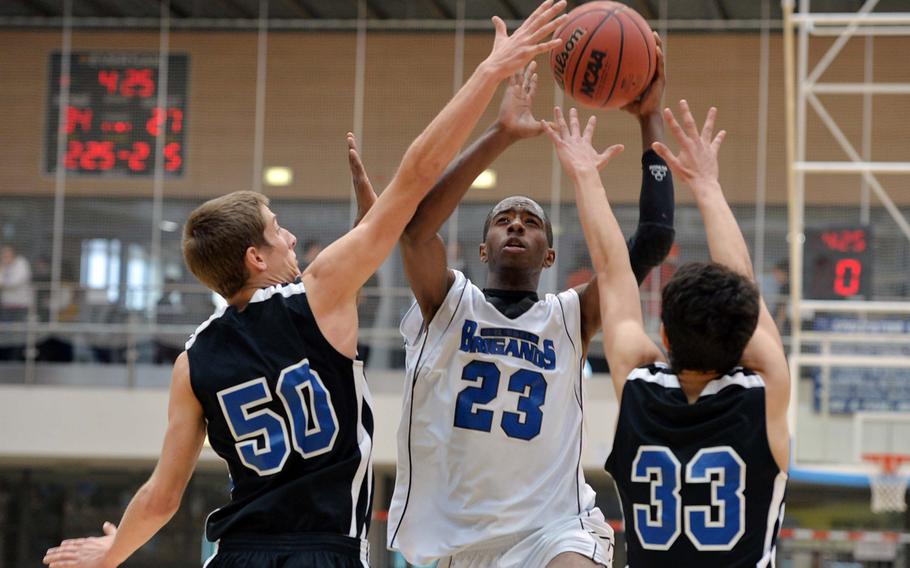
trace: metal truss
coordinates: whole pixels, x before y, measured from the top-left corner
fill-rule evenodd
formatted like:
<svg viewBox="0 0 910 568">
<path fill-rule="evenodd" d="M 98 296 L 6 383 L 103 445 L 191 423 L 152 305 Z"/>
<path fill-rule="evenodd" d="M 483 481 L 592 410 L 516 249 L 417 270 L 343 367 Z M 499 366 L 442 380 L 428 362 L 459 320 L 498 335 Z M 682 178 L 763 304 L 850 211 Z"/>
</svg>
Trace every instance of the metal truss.
<svg viewBox="0 0 910 568">
<path fill-rule="evenodd" d="M 822 377 L 830 376 L 830 367 L 837 366 L 877 368 L 910 366 L 906 357 L 883 357 L 879 355 L 832 355 L 824 348 L 832 343 L 865 343 L 877 341 L 872 335 L 852 334 L 848 337 L 837 337 L 801 330 L 801 320 L 818 312 L 840 312 L 864 317 L 868 314 L 910 314 L 910 302 L 822 301 L 804 301 L 802 280 L 805 213 L 805 177 L 812 174 L 860 174 L 863 183 L 859 192 L 860 222 L 867 225 L 870 221 L 869 198 L 873 193 L 909 241 L 910 225 L 879 180 L 876 174 L 910 174 L 910 162 L 876 162 L 870 160 L 872 135 L 872 95 L 910 95 L 910 83 L 877 83 L 872 80 L 872 38 L 876 36 L 910 36 L 910 13 L 872 13 L 879 0 L 868 0 L 854 13 L 811 13 L 809 0 L 799 0 L 799 12 L 794 14 L 794 0 L 783 0 L 788 171 L 791 314 L 792 328 L 790 366 L 792 380 L 790 416 L 791 428 L 795 427 L 801 370 L 806 367 L 822 367 Z M 846 137 L 836 120 L 819 99 L 819 94 L 832 95 L 863 96 L 862 145 L 859 149 Z M 864 82 L 822 82 L 822 77 L 850 39 L 858 36 L 867 38 Z M 807 116 L 810 108 L 826 128 L 848 159 L 819 161 L 807 161 Z M 810 68 L 809 43 L 816 37 L 837 37 L 815 65 Z M 821 346 L 820 354 L 802 353 L 805 345 Z M 827 405 L 823 400 L 821 421 L 826 425 L 829 419 Z M 799 460 L 797 438 L 794 431 L 794 459 Z M 823 399 L 830 386 L 823 381 L 821 386 Z M 843 462 L 843 457 L 831 454 L 833 463 Z M 905 343 L 908 337 L 894 338 L 896 343 Z"/>
</svg>

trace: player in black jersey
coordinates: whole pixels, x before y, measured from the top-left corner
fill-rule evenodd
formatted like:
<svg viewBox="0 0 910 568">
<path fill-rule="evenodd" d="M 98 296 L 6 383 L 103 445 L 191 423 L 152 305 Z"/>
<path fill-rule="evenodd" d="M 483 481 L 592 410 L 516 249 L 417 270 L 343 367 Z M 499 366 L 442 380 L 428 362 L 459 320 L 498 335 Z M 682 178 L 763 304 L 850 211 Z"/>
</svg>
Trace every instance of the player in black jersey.
<svg viewBox="0 0 910 568">
<path fill-rule="evenodd" d="M 717 153 L 726 132 L 713 133 L 716 110 L 712 108 L 700 133 L 685 101 L 681 101 L 682 128 L 668 108 L 663 113 L 681 149 L 675 157 L 662 143 L 653 145 L 677 177 L 691 185 L 707 231 L 711 263 L 693 263 L 682 267 L 665 287 L 662 298 L 662 336 L 669 355 L 669 365 L 644 331 L 638 291 L 618 225 L 605 196 L 598 171 L 606 157 L 592 149 L 593 117 L 582 134 L 575 109 L 571 109 L 568 126 L 557 108 L 558 131 L 547 127 L 562 163 L 575 183 L 578 209 L 601 289 L 605 349 L 620 406 L 615 442 L 605 467 L 617 483 L 625 519 L 629 568 L 679 566 L 726 567 L 773 566 L 776 540 L 782 518 L 789 442 L 786 416 L 791 382 L 779 333 L 755 286 L 747 247 L 718 182 Z"/>
<path fill-rule="evenodd" d="M 104 537 L 66 541 L 49 551 L 43 561 L 51 566 L 115 567 L 156 533 L 176 511 L 207 434 L 212 447 L 228 464 L 233 484 L 230 502 L 210 515 L 206 529 L 209 540 L 219 541 L 218 552 L 207 563 L 208 567 L 258 566 L 298 568 L 366 567 L 368 560 L 366 537 L 371 511 L 371 442 L 373 422 L 361 363 L 356 358 L 358 290 L 389 255 L 419 203 L 468 136 L 502 80 L 523 68 L 533 57 L 557 46 L 561 40 L 550 40 L 566 2 L 547 0 L 510 36 L 502 19 L 494 18 L 496 33 L 492 50 L 461 89 L 409 148 L 393 180 L 356 227 L 326 248 L 300 275 L 294 250 L 297 238 L 279 225 L 264 196 L 251 192 L 238 192 L 206 202 L 192 213 L 184 229 L 184 256 L 193 274 L 229 302 L 197 330 L 175 363 L 170 394 L 168 427 L 160 459 L 150 479 L 131 500 L 118 529 L 106 522 Z"/>
</svg>

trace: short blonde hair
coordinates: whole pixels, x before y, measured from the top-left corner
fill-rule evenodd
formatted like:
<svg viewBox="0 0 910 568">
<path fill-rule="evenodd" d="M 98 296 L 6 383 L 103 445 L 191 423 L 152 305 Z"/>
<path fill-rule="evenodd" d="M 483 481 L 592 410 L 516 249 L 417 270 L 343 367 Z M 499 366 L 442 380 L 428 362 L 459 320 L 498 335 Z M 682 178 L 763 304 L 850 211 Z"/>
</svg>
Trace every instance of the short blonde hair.
<svg viewBox="0 0 910 568">
<path fill-rule="evenodd" d="M 205 202 L 191 213 L 184 226 L 182 246 L 185 263 L 198 280 L 225 298 L 229 298 L 241 290 L 249 276 L 244 261 L 244 256 L 249 246 L 265 246 L 265 221 L 262 208 L 269 205 L 268 197 L 252 191 L 238 191 Z"/>
</svg>

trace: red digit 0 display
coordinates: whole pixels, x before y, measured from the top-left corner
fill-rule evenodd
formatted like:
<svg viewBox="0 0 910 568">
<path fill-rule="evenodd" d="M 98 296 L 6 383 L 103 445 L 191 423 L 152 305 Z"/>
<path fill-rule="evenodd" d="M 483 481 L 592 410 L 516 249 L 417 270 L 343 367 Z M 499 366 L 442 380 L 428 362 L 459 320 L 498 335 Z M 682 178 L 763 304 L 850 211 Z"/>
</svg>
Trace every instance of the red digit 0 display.
<svg viewBox="0 0 910 568">
<path fill-rule="evenodd" d="M 154 174 L 156 148 L 162 148 L 164 171 L 167 176 L 182 176 L 186 163 L 181 151 L 185 146 L 185 133 L 188 56 L 180 54 L 168 56 L 167 108 L 157 106 L 159 78 L 157 53 L 116 52 L 76 52 L 71 55 L 69 79 L 61 77 L 62 55 L 58 53 L 52 54 L 50 60 L 50 82 L 45 152 L 45 172 L 56 172 L 60 95 L 64 85 L 69 84 L 69 101 L 63 123 L 65 142 L 62 164 L 69 174 L 101 176 L 150 176 Z"/>
<path fill-rule="evenodd" d="M 871 232 L 869 226 L 835 227 L 810 229 L 806 231 L 806 241 L 804 267 L 805 297 L 813 299 L 870 299 L 872 292 L 872 261 Z"/>
</svg>

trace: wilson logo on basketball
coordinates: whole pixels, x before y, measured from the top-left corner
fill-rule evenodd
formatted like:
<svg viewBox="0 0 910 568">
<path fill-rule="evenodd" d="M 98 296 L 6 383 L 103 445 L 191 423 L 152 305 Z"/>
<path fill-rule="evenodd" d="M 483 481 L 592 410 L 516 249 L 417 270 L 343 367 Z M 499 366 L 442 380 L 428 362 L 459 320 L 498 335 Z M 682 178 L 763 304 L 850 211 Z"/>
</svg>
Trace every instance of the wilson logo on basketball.
<svg viewBox="0 0 910 568">
<path fill-rule="evenodd" d="M 588 97 L 594 97 L 596 88 L 599 81 L 600 75 L 606 55 L 604 51 L 593 50 L 590 55 L 583 78 L 581 92 Z"/>
<path fill-rule="evenodd" d="M 555 79 L 561 89 L 565 89 L 564 76 L 566 65 L 571 54 L 577 45 L 581 38 L 585 36 L 588 31 L 584 28 L 579 27 L 574 30 L 572 34 L 565 43 L 562 51 L 555 56 L 554 61 L 554 71 Z"/>
</svg>

